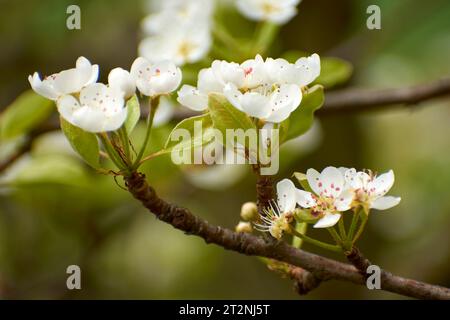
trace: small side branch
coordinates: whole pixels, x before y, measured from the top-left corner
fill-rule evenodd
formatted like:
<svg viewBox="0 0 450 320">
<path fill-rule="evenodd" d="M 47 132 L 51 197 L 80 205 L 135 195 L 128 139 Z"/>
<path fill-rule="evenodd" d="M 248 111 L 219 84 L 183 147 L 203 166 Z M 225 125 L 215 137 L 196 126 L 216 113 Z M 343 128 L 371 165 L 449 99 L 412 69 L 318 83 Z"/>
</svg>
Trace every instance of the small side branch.
<svg viewBox="0 0 450 320">
<path fill-rule="evenodd" d="M 384 109 L 399 105 L 413 106 L 425 101 L 450 95 L 450 78 L 444 78 L 433 82 L 409 87 L 390 89 L 347 89 L 334 92 L 327 92 L 324 106 L 316 113 L 319 115 L 333 115 Z"/>
</svg>

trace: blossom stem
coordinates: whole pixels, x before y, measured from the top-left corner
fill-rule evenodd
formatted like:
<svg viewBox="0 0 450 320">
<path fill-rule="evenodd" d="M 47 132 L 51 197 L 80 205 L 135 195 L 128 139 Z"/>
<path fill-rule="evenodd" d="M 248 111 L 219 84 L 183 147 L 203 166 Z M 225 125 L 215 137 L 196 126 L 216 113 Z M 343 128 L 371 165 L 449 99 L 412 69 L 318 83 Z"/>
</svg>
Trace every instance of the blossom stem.
<svg viewBox="0 0 450 320">
<path fill-rule="evenodd" d="M 129 142 L 128 134 L 125 126 L 122 126 L 118 131 L 119 137 L 123 146 L 126 158 L 129 160 L 127 161 L 131 161 L 131 152 Z"/>
<path fill-rule="evenodd" d="M 159 104 L 160 98 L 160 96 L 157 96 L 153 98 L 149 98 L 149 113 L 147 119 L 147 127 L 143 144 L 135 161 L 132 167 L 135 171 L 139 166 L 141 160 L 144 154 L 148 144 L 150 138 L 152 126 L 153 126 L 153 121 L 156 110 Z"/>
<path fill-rule="evenodd" d="M 254 43 L 252 47 L 252 54 L 259 54 L 264 55 L 273 42 L 279 30 L 279 26 L 273 23 L 265 21 L 259 24 L 256 29 L 256 34 Z"/>
<path fill-rule="evenodd" d="M 369 215 L 366 214 L 362 215 L 362 222 L 355 236 L 352 241 L 353 244 L 356 243 L 356 242 L 362 234 L 364 230 L 366 224 L 368 220 L 368 216 Z"/>
<path fill-rule="evenodd" d="M 221 24 L 217 23 L 213 27 L 212 31 L 215 37 L 222 43 L 233 50 L 230 51 L 233 51 L 238 52 L 240 56 L 244 53 L 242 49 L 242 45 L 238 43 L 235 38 L 231 35 L 229 33 Z"/>
<path fill-rule="evenodd" d="M 334 228 L 335 227 L 329 227 L 331 228 L 326 228 L 326 229 L 330 234 L 333 238 L 337 244 L 341 244 L 342 243 L 342 239 L 341 238 L 337 232 Z"/>
<path fill-rule="evenodd" d="M 100 139 L 104 147 L 106 152 L 108 155 L 110 159 L 114 164 L 118 168 L 121 170 L 124 170 L 125 166 L 120 158 L 117 154 L 112 145 L 106 133 L 102 133 L 97 135 Z"/>
<path fill-rule="evenodd" d="M 360 209 L 358 208 L 356 208 L 353 215 L 352 220 L 348 234 L 347 240 L 353 241 L 353 237 L 355 233 L 358 221 L 359 221 Z"/>
<path fill-rule="evenodd" d="M 297 220 L 295 227 L 296 232 L 300 233 L 301 234 L 306 235 L 307 227 L 308 227 L 307 223 L 303 222 L 298 222 Z M 303 239 L 294 235 L 292 242 L 292 245 L 297 248 L 300 249 L 302 245 L 303 241 Z"/>
<path fill-rule="evenodd" d="M 342 248 L 338 245 L 332 245 L 309 237 L 296 231 L 296 230 L 291 227 L 289 231 L 291 234 L 299 238 L 308 243 L 315 245 L 324 249 L 336 252 L 342 252 Z"/>
<path fill-rule="evenodd" d="M 344 219 L 342 216 L 341 220 L 340 218 L 338 223 L 339 231 L 339 232 L 341 239 L 345 240 L 347 238 L 345 226 Z"/>
</svg>

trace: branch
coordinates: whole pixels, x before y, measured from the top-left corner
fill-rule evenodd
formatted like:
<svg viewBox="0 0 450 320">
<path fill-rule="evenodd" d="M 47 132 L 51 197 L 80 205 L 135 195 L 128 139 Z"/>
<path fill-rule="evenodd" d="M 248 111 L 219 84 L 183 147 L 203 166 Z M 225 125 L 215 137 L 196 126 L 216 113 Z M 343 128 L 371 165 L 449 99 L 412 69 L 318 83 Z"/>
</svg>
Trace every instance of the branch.
<svg viewBox="0 0 450 320">
<path fill-rule="evenodd" d="M 188 234 L 198 236 L 204 239 L 206 243 L 214 243 L 226 249 L 253 256 L 260 256 L 284 262 L 307 270 L 321 279 L 335 279 L 365 286 L 365 279 L 354 266 L 329 259 L 297 249 L 283 242 L 276 241 L 270 238 L 265 239 L 248 233 L 237 233 L 225 228 L 213 225 L 194 215 L 187 209 L 169 203 L 158 197 L 154 189 L 148 185 L 144 175 L 135 172 L 130 176 L 125 178 L 126 185 L 130 193 L 137 199 L 150 211 L 155 214 L 157 218 Z M 381 282 L 382 289 L 388 291 L 411 297 L 422 299 L 450 299 L 450 289 L 400 277 L 384 272 Z"/>
<path fill-rule="evenodd" d="M 319 115 L 328 115 L 343 114 L 355 112 L 361 112 L 373 110 L 382 110 L 397 105 L 401 105 L 412 106 L 420 103 L 429 100 L 450 95 L 450 78 L 444 78 L 434 82 L 408 87 L 392 89 L 347 89 L 339 91 L 327 93 L 324 106 L 316 112 Z"/>
</svg>

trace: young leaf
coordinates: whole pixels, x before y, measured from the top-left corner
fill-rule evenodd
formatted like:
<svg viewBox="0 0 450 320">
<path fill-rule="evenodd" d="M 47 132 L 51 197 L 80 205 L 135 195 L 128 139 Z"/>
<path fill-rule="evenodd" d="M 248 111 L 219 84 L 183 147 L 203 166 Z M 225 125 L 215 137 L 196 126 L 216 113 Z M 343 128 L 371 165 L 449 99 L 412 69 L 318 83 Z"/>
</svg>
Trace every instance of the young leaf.
<svg viewBox="0 0 450 320">
<path fill-rule="evenodd" d="M 92 133 L 87 132 L 71 124 L 65 120 L 61 116 L 60 120 L 61 128 L 63 132 L 73 148 L 88 164 L 94 168 L 100 168 L 99 159 L 99 149 L 97 137 Z"/>
<path fill-rule="evenodd" d="M 306 174 L 298 172 L 294 172 L 294 176 L 298 181 L 305 191 L 312 192 L 313 192 L 307 180 Z"/>
<path fill-rule="evenodd" d="M 164 148 L 160 153 L 162 154 L 171 152 L 176 146 L 180 150 L 188 150 L 197 147 L 201 146 L 211 141 L 214 135 L 212 128 L 212 121 L 209 113 L 185 119 L 176 125 L 170 134 Z M 185 130 L 185 133 L 189 134 L 189 139 L 178 139 L 183 136 L 175 136 L 180 134 L 181 130 Z"/>
<path fill-rule="evenodd" d="M 226 129 L 242 129 L 245 131 L 248 129 L 256 129 L 255 125 L 249 117 L 243 112 L 239 110 L 232 106 L 224 96 L 217 94 L 211 93 L 213 94 L 209 94 L 208 108 L 209 108 L 212 121 L 214 128 L 215 128 L 221 131 L 224 137 L 226 136 Z"/>
<path fill-rule="evenodd" d="M 127 112 L 127 118 L 124 125 L 128 134 L 132 134 L 131 133 L 136 125 L 140 118 L 140 113 L 141 113 L 139 101 L 137 96 L 135 95 L 129 99 L 126 104 Z"/>
<path fill-rule="evenodd" d="M 28 90 L 22 94 L 8 107 L 5 110 L 0 116 L 0 138 L 5 139 L 9 139 L 26 133 L 34 129 L 45 120 L 49 117 L 53 110 L 53 102 L 38 95 L 31 90 Z"/>
<path fill-rule="evenodd" d="M 324 101 L 324 94 L 323 87 L 319 85 L 315 85 L 306 92 L 303 96 L 302 101 L 300 105 L 295 111 L 291 113 L 290 117 L 281 123 L 280 128 L 281 136 L 280 140 L 284 142 L 297 137 L 303 134 L 309 130 L 313 123 L 314 117 L 314 112 L 322 106 Z"/>
<path fill-rule="evenodd" d="M 321 84 L 326 88 L 330 88 L 344 83 L 348 81 L 352 74 L 353 70 L 352 65 L 348 62 L 344 60 L 338 58 L 334 58 L 330 57 L 321 59 L 321 72 L 318 78 L 314 82 L 313 84 Z"/>
</svg>

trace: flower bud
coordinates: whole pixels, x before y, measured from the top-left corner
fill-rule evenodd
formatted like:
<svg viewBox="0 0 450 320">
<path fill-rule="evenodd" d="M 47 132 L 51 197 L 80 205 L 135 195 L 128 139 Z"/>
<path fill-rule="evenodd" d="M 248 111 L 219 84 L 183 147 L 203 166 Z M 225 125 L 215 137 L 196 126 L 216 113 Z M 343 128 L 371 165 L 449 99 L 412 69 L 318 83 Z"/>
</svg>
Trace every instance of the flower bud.
<svg viewBox="0 0 450 320">
<path fill-rule="evenodd" d="M 248 221 L 254 221 L 257 219 L 258 215 L 258 210 L 256 204 L 253 202 L 247 202 L 242 205 L 240 215 L 243 220 Z"/>
<path fill-rule="evenodd" d="M 250 222 L 246 222 L 240 221 L 236 227 L 235 226 L 235 231 L 239 233 L 251 233 L 253 230 L 252 226 Z"/>
</svg>

